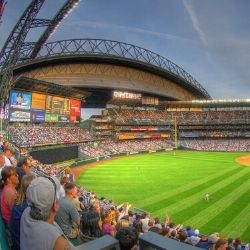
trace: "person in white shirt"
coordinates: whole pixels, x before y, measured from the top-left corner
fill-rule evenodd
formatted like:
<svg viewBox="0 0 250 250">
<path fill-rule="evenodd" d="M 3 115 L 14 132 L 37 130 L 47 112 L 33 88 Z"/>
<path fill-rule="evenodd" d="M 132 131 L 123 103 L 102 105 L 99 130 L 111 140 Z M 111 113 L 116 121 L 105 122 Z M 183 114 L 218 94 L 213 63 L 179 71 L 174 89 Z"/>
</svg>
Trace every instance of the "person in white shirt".
<svg viewBox="0 0 250 250">
<path fill-rule="evenodd" d="M 4 161 L 4 167 L 11 166 L 12 166 L 12 163 L 10 159 L 11 158 L 13 154 L 10 148 L 6 148 L 4 151 L 4 159 L 5 163 Z"/>
<path fill-rule="evenodd" d="M 145 218 L 141 219 L 142 225 L 142 231 L 145 232 L 143 233 L 148 232 L 149 228 L 150 228 L 148 224 L 148 223 L 150 219 L 150 214 L 149 213 L 145 213 L 144 216 L 144 217 Z"/>
</svg>

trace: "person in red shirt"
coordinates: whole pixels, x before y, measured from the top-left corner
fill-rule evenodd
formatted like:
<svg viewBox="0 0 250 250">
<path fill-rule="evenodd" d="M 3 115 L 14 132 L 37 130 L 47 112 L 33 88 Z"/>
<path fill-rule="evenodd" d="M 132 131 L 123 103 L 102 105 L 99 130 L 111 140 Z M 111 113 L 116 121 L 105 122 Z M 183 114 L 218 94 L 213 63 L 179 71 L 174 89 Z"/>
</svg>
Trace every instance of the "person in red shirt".
<svg viewBox="0 0 250 250">
<path fill-rule="evenodd" d="M 2 174 L 1 186 L 3 187 L 1 197 L 1 212 L 3 220 L 6 225 L 8 225 L 10 221 L 11 213 L 12 208 L 17 198 L 17 193 L 16 188 L 19 183 L 18 176 L 16 172 L 14 167 L 5 167 L 2 169 L 1 176 Z"/>
</svg>

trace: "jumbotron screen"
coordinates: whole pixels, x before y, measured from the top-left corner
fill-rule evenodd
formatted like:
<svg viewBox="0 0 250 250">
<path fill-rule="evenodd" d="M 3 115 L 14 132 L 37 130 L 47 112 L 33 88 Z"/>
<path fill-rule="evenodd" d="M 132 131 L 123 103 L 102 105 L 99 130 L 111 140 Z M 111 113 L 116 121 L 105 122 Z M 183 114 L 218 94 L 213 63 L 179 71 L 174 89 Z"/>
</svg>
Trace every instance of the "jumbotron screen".
<svg viewBox="0 0 250 250">
<path fill-rule="evenodd" d="M 45 95 L 46 94 L 19 92 L 21 91 L 12 91 L 10 97 L 10 111 L 9 120 L 13 122 L 30 122 L 34 123 L 53 122 L 76 123 L 80 122 L 81 104 L 80 100 L 64 98 L 64 97 Z"/>
<path fill-rule="evenodd" d="M 56 96 L 47 96 L 46 101 L 46 113 L 54 114 L 69 115 L 70 113 L 70 99 L 65 98 Z"/>
<path fill-rule="evenodd" d="M 15 109 L 30 110 L 31 108 L 31 95 L 30 93 L 26 93 L 14 91 L 12 93 L 11 91 L 10 102 L 10 108 Z"/>
</svg>

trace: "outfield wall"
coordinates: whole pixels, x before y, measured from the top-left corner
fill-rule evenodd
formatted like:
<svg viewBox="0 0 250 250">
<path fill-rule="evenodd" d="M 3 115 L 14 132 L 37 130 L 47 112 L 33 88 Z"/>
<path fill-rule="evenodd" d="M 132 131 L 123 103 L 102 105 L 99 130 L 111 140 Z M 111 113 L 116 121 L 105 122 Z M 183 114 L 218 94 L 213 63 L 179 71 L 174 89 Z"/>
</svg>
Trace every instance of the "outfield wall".
<svg viewBox="0 0 250 250">
<path fill-rule="evenodd" d="M 171 151 L 168 149 L 161 149 L 157 150 L 147 150 L 139 151 L 129 152 L 125 152 L 113 154 L 98 157 L 85 160 L 75 162 L 69 167 L 73 168 L 86 165 L 94 162 L 98 162 L 104 160 L 105 160 L 116 157 L 125 156 L 141 154 L 145 154 L 152 153 L 160 152 Z"/>
<path fill-rule="evenodd" d="M 57 148 L 53 148 L 39 149 L 35 151 L 35 150 L 30 152 L 30 155 L 35 159 L 39 160 L 41 163 L 46 164 L 51 164 L 53 163 L 65 161 L 73 159 L 78 158 L 78 146 L 76 145 L 72 145 L 74 146 L 61 147 Z"/>
</svg>

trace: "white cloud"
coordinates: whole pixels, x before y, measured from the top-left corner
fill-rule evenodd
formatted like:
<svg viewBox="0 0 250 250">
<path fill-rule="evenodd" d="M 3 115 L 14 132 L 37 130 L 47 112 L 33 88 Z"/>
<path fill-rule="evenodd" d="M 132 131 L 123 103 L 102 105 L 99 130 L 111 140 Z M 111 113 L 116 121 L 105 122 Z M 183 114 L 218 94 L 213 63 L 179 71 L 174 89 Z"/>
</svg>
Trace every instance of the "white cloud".
<svg viewBox="0 0 250 250">
<path fill-rule="evenodd" d="M 195 12 L 195 11 L 191 5 L 185 0 L 183 0 L 183 2 L 184 6 L 188 13 L 192 22 L 193 27 L 197 32 L 200 38 L 200 39 L 205 47 L 209 46 L 208 45 L 208 42 L 206 36 L 206 35 L 203 30 L 202 31 L 201 25 Z"/>
</svg>

